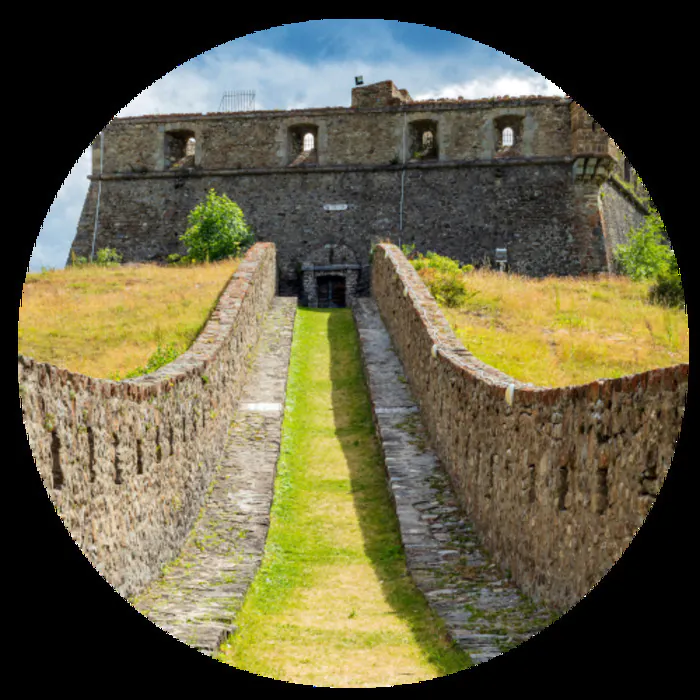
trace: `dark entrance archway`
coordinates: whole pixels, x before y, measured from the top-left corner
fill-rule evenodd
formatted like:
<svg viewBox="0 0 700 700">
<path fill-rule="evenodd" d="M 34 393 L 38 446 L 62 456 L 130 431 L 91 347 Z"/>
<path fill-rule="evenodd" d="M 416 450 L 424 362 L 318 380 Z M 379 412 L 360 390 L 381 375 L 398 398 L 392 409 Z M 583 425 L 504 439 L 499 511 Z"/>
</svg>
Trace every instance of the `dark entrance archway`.
<svg viewBox="0 0 700 700">
<path fill-rule="evenodd" d="M 346 306 L 346 280 L 344 276 L 334 275 L 323 275 L 316 278 L 318 293 L 318 308 L 341 308 Z"/>
</svg>

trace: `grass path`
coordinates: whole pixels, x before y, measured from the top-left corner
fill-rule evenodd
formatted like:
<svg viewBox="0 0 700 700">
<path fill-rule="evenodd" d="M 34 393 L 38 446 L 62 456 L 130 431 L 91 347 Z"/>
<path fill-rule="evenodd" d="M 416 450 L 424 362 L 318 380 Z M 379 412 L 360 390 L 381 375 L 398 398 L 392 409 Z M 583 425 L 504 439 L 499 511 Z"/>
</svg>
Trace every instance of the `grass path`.
<svg viewBox="0 0 700 700">
<path fill-rule="evenodd" d="M 469 658 L 447 639 L 442 623 L 434 617 L 406 571 L 395 513 L 387 490 L 380 450 L 375 436 L 352 314 L 347 309 L 327 310 L 298 309 L 294 333 L 280 458 L 265 557 L 238 617 L 239 631 L 223 645 L 218 660 L 259 675 L 300 684 L 339 687 L 374 687 L 412 683 L 456 672 L 469 666 Z"/>
</svg>

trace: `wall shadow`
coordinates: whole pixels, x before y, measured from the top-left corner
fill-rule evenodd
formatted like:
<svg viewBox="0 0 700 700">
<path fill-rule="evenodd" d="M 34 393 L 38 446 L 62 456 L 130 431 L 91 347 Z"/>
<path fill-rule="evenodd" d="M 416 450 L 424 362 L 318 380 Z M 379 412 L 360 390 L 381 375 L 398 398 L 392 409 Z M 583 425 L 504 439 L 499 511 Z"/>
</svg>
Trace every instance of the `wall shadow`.
<svg viewBox="0 0 700 700">
<path fill-rule="evenodd" d="M 427 620 L 436 618 L 423 595 L 415 585 L 407 568 L 398 520 L 391 495 L 379 440 L 373 418 L 369 393 L 364 376 L 363 364 L 355 322 L 350 309 L 328 310 L 328 335 L 330 347 L 330 370 L 332 386 L 332 404 L 336 433 L 349 469 L 353 500 L 362 534 L 364 549 L 376 573 L 385 599 L 398 616 L 407 624 L 426 657 L 444 676 L 455 672 L 454 663 L 448 668 L 440 653 L 436 654 L 436 627 Z M 453 645 L 446 631 L 440 631 L 444 649 Z"/>
</svg>

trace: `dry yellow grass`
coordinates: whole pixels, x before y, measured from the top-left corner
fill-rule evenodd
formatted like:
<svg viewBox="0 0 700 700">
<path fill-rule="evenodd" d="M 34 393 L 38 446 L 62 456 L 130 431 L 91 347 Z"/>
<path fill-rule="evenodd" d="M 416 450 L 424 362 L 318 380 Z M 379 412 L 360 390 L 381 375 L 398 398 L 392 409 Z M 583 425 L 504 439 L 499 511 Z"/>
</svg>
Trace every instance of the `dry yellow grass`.
<svg viewBox="0 0 700 700">
<path fill-rule="evenodd" d="M 585 383 L 596 379 L 617 377 L 689 361 L 689 334 L 686 314 L 683 310 L 666 308 L 647 303 L 648 284 L 631 282 L 628 278 L 613 276 L 535 279 L 478 269 L 464 277 L 469 290 L 478 293 L 459 309 L 442 308 L 445 315 L 458 336 L 476 357 L 519 380 L 543 386 L 562 386 Z"/>
<path fill-rule="evenodd" d="M 185 267 L 167 267 L 143 264 L 111 267 L 78 267 L 28 274 L 24 285 L 18 325 L 18 350 L 22 354 L 91 376 L 105 378 L 124 374 L 143 365 L 159 346 L 177 345 L 182 352 L 192 343 L 205 323 L 219 296 L 238 266 L 238 260 L 228 260 L 215 263 Z"/>
</svg>

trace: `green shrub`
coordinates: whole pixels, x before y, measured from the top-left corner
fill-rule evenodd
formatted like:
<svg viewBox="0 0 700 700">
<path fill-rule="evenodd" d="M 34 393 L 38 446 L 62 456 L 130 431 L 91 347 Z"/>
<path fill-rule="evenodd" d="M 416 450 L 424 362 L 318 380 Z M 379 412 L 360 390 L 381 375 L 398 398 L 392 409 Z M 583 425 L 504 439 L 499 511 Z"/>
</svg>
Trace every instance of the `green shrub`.
<svg viewBox="0 0 700 700">
<path fill-rule="evenodd" d="M 94 263 L 100 266 L 111 266 L 120 264 L 122 262 L 123 256 L 117 252 L 117 250 L 113 248 L 104 248 L 97 251 L 97 254 Z"/>
<path fill-rule="evenodd" d="M 668 264 L 662 271 L 657 274 L 655 284 L 652 285 L 649 292 L 649 300 L 653 303 L 671 307 L 684 308 L 686 303 L 682 284 L 682 280 L 675 256 L 673 253 Z"/>
<path fill-rule="evenodd" d="M 422 269 L 429 268 L 444 273 L 451 273 L 470 272 L 475 268 L 471 265 L 463 265 L 458 261 L 450 258 L 446 256 L 442 256 L 432 251 L 428 251 L 425 255 L 418 253 L 411 261 L 415 269 L 419 271 Z"/>
<path fill-rule="evenodd" d="M 474 267 L 470 265 L 463 265 L 458 261 L 429 250 L 425 255 L 419 254 L 414 254 L 414 246 L 404 248 L 407 248 L 402 252 L 411 254 L 410 262 L 417 271 L 422 272 L 421 277 L 438 304 L 453 308 L 460 307 L 479 292 L 468 290 L 464 278 L 465 274 L 473 271 Z"/>
<path fill-rule="evenodd" d="M 188 247 L 188 257 L 195 262 L 213 261 L 238 256 L 254 242 L 254 236 L 245 221 L 240 207 L 225 195 L 218 196 L 212 187 L 204 201 L 197 205 L 188 215 L 188 228 L 179 239 Z"/>
<path fill-rule="evenodd" d="M 461 275 L 453 273 L 438 273 L 433 279 L 428 281 L 428 286 L 437 303 L 451 308 L 455 308 L 464 304 L 471 295 L 475 294 L 469 292 Z"/>
<path fill-rule="evenodd" d="M 179 254 L 172 254 L 167 256 L 166 260 L 167 264 L 172 265 L 177 265 L 182 266 L 191 264 L 192 260 L 187 256 L 183 256 Z"/>
<path fill-rule="evenodd" d="M 616 248 L 614 255 L 617 266 L 620 272 L 635 281 L 655 278 L 667 270 L 673 256 L 673 251 L 665 241 L 665 227 L 657 211 L 652 205 L 650 214 L 646 216 L 643 224 L 637 229 L 631 229 L 627 245 L 621 245 Z"/>
</svg>

